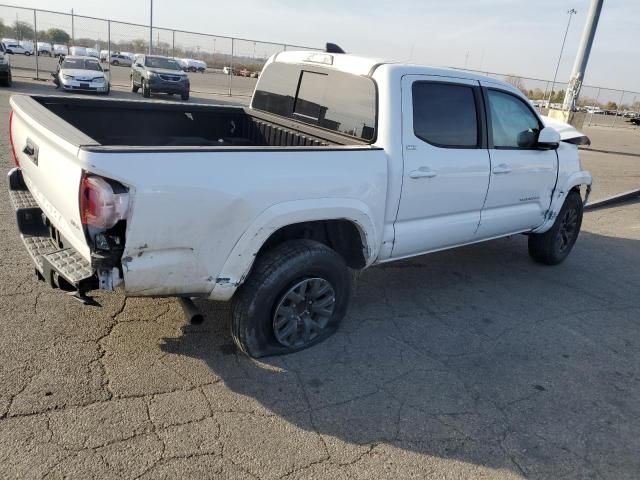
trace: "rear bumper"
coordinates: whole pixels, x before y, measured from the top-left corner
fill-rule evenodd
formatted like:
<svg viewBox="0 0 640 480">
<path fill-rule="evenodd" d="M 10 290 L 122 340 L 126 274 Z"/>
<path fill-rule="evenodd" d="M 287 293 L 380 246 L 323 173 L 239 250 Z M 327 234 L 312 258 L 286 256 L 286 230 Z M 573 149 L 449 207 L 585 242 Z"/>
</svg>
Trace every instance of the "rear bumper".
<svg viewBox="0 0 640 480">
<path fill-rule="evenodd" d="M 25 184 L 20 169 L 13 168 L 8 175 L 10 198 L 15 211 L 18 228 L 24 245 L 34 264 L 38 278 L 42 279 L 52 287 L 70 291 L 76 291 L 82 294 L 90 290 L 98 288 L 98 278 L 90 262 L 86 259 L 59 236 L 55 237 L 55 230 L 48 221 Z"/>
</svg>

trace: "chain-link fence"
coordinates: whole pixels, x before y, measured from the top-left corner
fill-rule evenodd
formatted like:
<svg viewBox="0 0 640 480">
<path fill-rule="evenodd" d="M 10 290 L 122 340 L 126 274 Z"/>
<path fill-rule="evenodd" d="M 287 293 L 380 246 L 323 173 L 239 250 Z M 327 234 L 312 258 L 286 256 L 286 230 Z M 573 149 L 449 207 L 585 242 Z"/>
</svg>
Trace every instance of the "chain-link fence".
<svg viewBox="0 0 640 480">
<path fill-rule="evenodd" d="M 583 84 L 577 104 L 579 109 L 587 113 L 584 125 L 609 126 L 637 128 L 637 126 L 629 122 L 629 119 L 640 116 L 640 93 L 588 85 Z M 467 71 L 480 74 L 509 83 L 522 91 L 536 108 L 544 114 L 548 112 L 548 108 L 562 108 L 568 83 L 520 76 L 515 74 L 502 74 L 493 72 L 463 69 Z"/>
<path fill-rule="evenodd" d="M 52 71 L 56 71 L 58 56 L 67 54 L 72 47 L 83 47 L 86 54 L 96 56 L 104 62 L 111 62 L 109 74 L 111 85 L 129 86 L 130 80 L 130 63 L 121 57 L 113 58 L 112 54 L 132 58 L 135 54 L 148 53 L 151 41 L 151 53 L 177 58 L 184 70 L 189 72 L 192 92 L 250 97 L 264 63 L 272 54 L 289 49 L 319 50 L 315 48 L 198 33 L 136 24 L 58 12 L 5 5 L 0 5 L 0 36 L 5 45 L 12 45 L 12 68 L 14 77 L 24 77 L 50 81 Z"/>
<path fill-rule="evenodd" d="M 251 96 L 263 64 L 273 53 L 289 49 L 318 50 L 314 48 L 213 35 L 135 24 L 57 12 L 4 5 L 0 5 L 0 35 L 5 45 L 13 45 L 12 67 L 14 75 L 47 80 L 56 68 L 58 54 L 65 54 L 71 46 L 85 47 L 88 54 L 98 56 L 105 62 L 112 60 L 109 73 L 112 85 L 128 86 L 130 66 L 126 61 L 112 59 L 112 53 L 132 57 L 137 53 L 148 53 L 150 41 L 152 53 L 176 58 L 189 73 L 192 92 L 240 96 Z M 587 111 L 586 125 L 633 126 L 625 120 L 640 113 L 640 93 L 583 85 L 578 106 Z M 544 112 L 549 107 L 561 107 L 567 87 L 566 83 L 493 72 L 468 70 L 510 83 L 524 92 L 535 106 Z"/>
</svg>

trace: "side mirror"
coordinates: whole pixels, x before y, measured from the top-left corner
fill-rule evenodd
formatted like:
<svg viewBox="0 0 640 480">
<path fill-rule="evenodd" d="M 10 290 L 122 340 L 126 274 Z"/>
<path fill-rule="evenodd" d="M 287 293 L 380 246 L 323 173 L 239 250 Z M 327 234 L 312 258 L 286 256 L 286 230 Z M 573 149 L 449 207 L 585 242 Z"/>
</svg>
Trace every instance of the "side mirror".
<svg viewBox="0 0 640 480">
<path fill-rule="evenodd" d="M 539 132 L 537 143 L 537 147 L 544 150 L 553 150 L 558 148 L 561 140 L 560 134 L 554 129 L 550 127 L 545 127 Z"/>
<path fill-rule="evenodd" d="M 517 143 L 518 147 L 523 148 L 532 148 L 536 147 L 537 139 L 536 132 L 530 130 L 526 130 L 519 133 L 517 139 Z"/>
</svg>

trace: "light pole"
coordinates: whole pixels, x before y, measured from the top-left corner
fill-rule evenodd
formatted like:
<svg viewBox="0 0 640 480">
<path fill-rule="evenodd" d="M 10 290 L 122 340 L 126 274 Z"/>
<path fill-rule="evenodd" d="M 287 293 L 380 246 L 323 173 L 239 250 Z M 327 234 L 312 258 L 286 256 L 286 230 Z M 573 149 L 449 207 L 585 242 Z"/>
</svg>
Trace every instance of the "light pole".
<svg viewBox="0 0 640 480">
<path fill-rule="evenodd" d="M 558 72 L 565 44 L 572 17 L 574 14 L 578 14 L 576 10 L 572 8 L 566 12 L 569 16 L 569 17 L 565 33 L 564 35 L 560 52 L 553 80 L 550 94 L 549 99 L 547 104 L 547 108 L 549 108 L 551 103 L 552 98 L 555 85 Z"/>
<path fill-rule="evenodd" d="M 149 41 L 149 45 L 148 54 L 152 56 L 152 40 L 153 10 L 153 0 L 150 0 L 150 22 Z"/>
</svg>

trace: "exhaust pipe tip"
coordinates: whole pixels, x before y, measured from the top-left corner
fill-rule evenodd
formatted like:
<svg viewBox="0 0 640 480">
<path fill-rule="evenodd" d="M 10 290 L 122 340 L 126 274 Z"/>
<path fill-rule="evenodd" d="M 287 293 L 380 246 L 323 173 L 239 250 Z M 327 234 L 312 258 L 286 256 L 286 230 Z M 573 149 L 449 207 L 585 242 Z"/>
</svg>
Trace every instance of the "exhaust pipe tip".
<svg viewBox="0 0 640 480">
<path fill-rule="evenodd" d="M 195 325 L 200 324 L 204 321 L 204 317 L 198 308 L 190 298 L 180 297 L 179 300 L 185 316 L 188 322 Z"/>
</svg>

